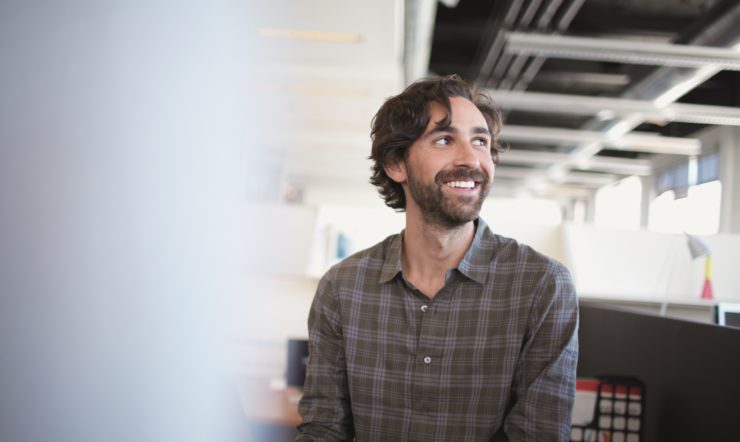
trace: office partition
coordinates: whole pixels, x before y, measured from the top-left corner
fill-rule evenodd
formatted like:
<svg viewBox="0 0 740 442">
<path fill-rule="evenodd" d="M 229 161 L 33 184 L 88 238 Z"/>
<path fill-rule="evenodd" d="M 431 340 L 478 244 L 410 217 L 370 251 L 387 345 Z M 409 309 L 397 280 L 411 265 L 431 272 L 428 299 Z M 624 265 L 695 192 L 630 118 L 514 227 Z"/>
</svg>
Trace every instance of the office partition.
<svg viewBox="0 0 740 442">
<path fill-rule="evenodd" d="M 579 338 L 580 342 L 578 376 L 618 375 L 636 376 L 646 384 L 645 441 L 740 441 L 740 329 L 639 313 L 603 307 L 592 303 L 581 302 Z"/>
</svg>

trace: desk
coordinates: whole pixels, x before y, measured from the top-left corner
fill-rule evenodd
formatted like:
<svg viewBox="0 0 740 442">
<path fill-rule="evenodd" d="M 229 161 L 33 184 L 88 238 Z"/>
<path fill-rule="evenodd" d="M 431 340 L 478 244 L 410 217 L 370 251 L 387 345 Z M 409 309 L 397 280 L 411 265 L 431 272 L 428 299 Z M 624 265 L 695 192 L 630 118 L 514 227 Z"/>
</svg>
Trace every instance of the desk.
<svg viewBox="0 0 740 442">
<path fill-rule="evenodd" d="M 295 427 L 302 421 L 297 409 L 297 400 L 302 392 L 298 388 L 290 387 L 279 389 L 271 388 L 270 379 L 264 378 L 245 378 L 238 383 L 239 395 L 246 417 L 248 421 Z"/>
</svg>

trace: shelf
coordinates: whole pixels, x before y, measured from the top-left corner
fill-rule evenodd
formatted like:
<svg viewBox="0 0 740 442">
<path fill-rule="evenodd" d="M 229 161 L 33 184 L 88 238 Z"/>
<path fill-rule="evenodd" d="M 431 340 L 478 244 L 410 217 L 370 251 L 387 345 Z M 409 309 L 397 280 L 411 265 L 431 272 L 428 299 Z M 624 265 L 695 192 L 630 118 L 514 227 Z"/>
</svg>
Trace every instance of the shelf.
<svg viewBox="0 0 740 442">
<path fill-rule="evenodd" d="M 717 300 L 706 300 L 698 299 L 694 300 L 685 298 L 635 297 L 631 297 L 604 295 L 585 294 L 578 296 L 579 300 L 591 302 L 617 303 L 624 304 L 661 305 L 665 303 L 671 306 L 680 307 L 714 308 L 717 304 Z"/>
</svg>

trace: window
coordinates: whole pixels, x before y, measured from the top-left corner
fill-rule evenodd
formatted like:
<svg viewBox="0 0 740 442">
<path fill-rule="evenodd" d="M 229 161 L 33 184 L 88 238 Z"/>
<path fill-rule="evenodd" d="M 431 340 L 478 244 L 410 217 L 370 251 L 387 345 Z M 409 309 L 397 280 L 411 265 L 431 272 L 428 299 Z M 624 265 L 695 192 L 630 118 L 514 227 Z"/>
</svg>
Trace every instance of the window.
<svg viewBox="0 0 740 442">
<path fill-rule="evenodd" d="M 720 210 L 722 188 L 719 180 L 719 154 L 714 152 L 697 157 L 693 157 L 671 168 L 664 170 L 658 177 L 656 189 L 659 195 L 651 205 L 648 226 L 650 230 L 658 232 L 671 233 L 713 234 L 719 232 Z"/>
<path fill-rule="evenodd" d="M 649 221 L 649 230 L 665 233 L 678 233 L 685 232 L 693 234 L 711 234 L 719 232 L 720 208 L 722 188 L 720 181 L 712 181 L 688 187 L 687 197 L 679 197 L 671 190 L 665 192 L 658 196 L 651 206 Z"/>
<path fill-rule="evenodd" d="M 636 230 L 640 228 L 640 223 L 642 192 L 642 184 L 640 178 L 633 176 L 621 180 L 614 184 L 603 187 L 597 191 L 595 198 L 595 203 L 594 222 L 597 227 L 609 229 Z"/>
</svg>

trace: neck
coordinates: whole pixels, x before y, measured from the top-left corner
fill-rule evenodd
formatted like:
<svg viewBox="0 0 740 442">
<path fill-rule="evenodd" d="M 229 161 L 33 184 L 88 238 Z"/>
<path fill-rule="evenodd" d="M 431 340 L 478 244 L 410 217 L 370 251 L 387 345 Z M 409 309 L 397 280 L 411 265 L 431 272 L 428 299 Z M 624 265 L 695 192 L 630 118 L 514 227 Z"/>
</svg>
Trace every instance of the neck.
<svg viewBox="0 0 740 442">
<path fill-rule="evenodd" d="M 403 252 L 402 256 L 404 272 L 408 279 L 428 296 L 433 297 L 437 290 L 443 286 L 446 272 L 459 264 L 472 242 L 475 231 L 475 226 L 473 220 L 455 228 L 449 228 L 428 224 L 417 214 L 412 211 L 406 213 L 406 227 L 403 240 Z"/>
</svg>

